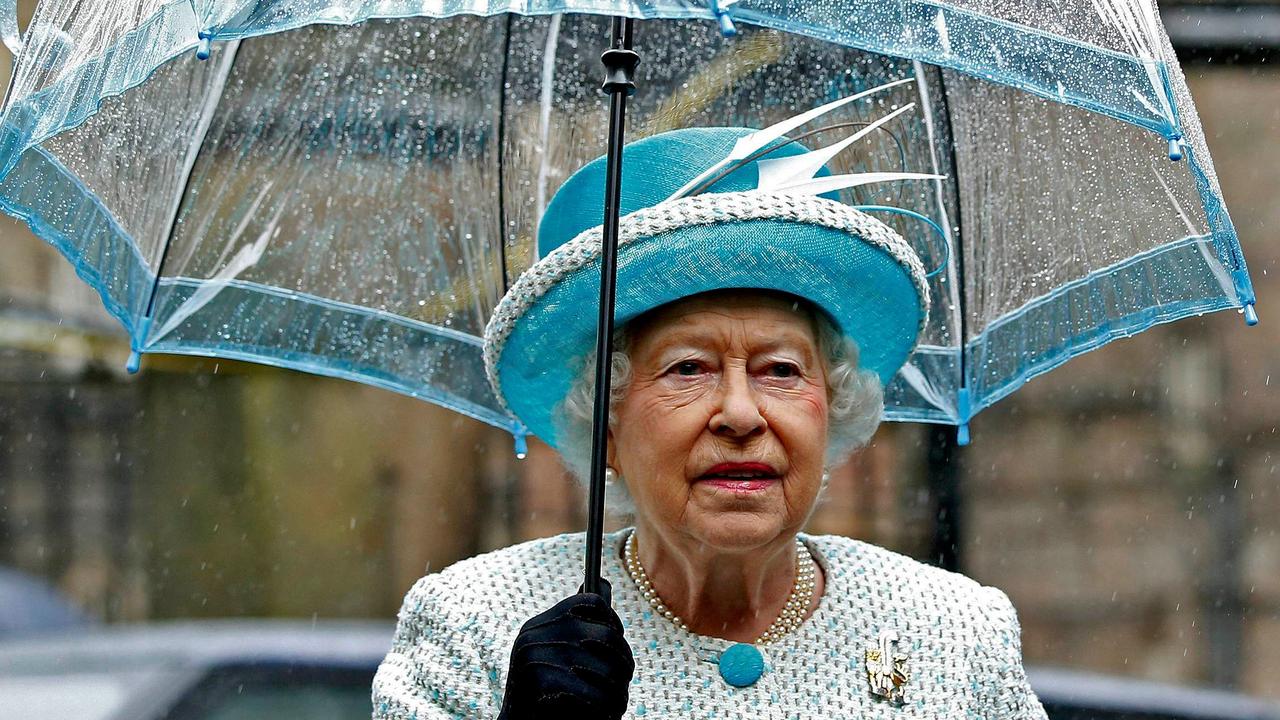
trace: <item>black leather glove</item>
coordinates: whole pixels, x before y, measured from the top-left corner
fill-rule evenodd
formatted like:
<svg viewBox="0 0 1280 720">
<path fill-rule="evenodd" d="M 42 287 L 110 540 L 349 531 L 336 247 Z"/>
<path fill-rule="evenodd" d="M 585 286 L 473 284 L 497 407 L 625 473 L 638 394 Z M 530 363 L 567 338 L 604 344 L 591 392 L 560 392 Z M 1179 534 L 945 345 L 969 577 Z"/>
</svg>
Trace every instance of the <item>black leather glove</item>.
<svg viewBox="0 0 1280 720">
<path fill-rule="evenodd" d="M 603 596 L 579 592 L 529 620 L 522 628 L 513 646 L 500 720 L 563 720 L 572 718 L 620 719 L 627 708 L 629 686 L 634 672 L 634 661 L 630 647 L 625 640 L 621 620 L 611 607 L 611 587 L 602 579 Z"/>
</svg>

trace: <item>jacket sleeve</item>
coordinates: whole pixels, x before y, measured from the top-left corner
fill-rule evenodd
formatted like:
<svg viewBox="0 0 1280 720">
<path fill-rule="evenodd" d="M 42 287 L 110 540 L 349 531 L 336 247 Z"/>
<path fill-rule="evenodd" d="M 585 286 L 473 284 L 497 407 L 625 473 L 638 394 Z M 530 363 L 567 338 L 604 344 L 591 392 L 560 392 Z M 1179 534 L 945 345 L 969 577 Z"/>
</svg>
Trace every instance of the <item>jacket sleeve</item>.
<svg viewBox="0 0 1280 720">
<path fill-rule="evenodd" d="M 989 636 L 980 641 L 981 670 L 988 682 L 980 683 L 988 688 L 988 698 L 992 706 L 987 716 L 993 720 L 1046 720 L 1046 713 L 1031 687 L 1023 665 L 1020 625 L 1012 604 L 1006 594 L 993 586 L 984 589 L 986 595 Z"/>
<path fill-rule="evenodd" d="M 401 610 L 391 649 L 377 670 L 372 687 L 373 717 L 377 720 L 453 720 L 457 718 L 484 720 L 495 718 L 501 705 L 502 687 L 498 684 L 500 673 L 491 660 L 482 612 L 447 600 L 452 595 L 436 575 L 420 579 L 406 596 Z"/>
</svg>

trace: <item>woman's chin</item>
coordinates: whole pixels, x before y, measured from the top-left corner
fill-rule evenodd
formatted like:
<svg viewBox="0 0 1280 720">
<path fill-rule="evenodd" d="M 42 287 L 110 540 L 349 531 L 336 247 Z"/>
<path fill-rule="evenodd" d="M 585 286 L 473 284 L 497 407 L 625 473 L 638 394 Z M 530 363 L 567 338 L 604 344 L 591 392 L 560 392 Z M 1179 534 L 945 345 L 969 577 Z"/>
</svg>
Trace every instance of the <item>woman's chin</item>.
<svg viewBox="0 0 1280 720">
<path fill-rule="evenodd" d="M 762 489 L 737 490 L 711 486 L 695 488 L 693 501 L 685 516 L 686 527 L 704 543 L 723 551 L 746 550 L 759 547 L 775 540 L 789 525 L 786 506 L 780 486 Z"/>
<path fill-rule="evenodd" d="M 708 522 L 698 523 L 699 527 L 692 528 L 698 539 L 702 544 L 719 552 L 730 553 L 752 551 L 776 541 L 785 531 L 786 527 L 784 523 L 748 516 L 738 513 L 729 513 L 715 518 L 708 518 Z"/>
</svg>

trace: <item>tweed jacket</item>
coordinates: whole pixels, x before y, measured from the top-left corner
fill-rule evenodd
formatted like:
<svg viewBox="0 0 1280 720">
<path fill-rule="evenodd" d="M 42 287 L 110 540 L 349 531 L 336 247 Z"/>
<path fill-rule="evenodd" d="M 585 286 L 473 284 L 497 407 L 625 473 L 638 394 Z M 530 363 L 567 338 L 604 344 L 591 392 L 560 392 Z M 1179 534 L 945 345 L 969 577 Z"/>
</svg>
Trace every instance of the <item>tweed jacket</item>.
<svg viewBox="0 0 1280 720">
<path fill-rule="evenodd" d="M 623 568 L 620 554 L 625 531 L 606 535 L 603 574 L 612 583 L 614 604 L 637 662 L 625 718 L 638 718 L 869 719 L 1044 720 L 1045 713 L 1029 686 L 1022 666 L 1019 628 L 1013 607 L 1002 592 L 867 543 L 836 536 L 801 536 L 826 574 L 826 588 L 816 612 L 799 628 L 775 644 L 761 646 L 767 670 L 754 685 L 735 689 L 719 676 L 718 657 L 731 642 L 686 632 L 653 612 Z M 492 719 L 499 714 L 511 648 L 522 623 L 572 593 L 580 585 L 582 533 L 528 542 L 469 559 L 420 580 L 406 595 L 392 647 L 377 672 L 373 686 L 373 717 L 394 720 Z M 907 657 L 903 700 L 893 701 L 874 696 L 869 683 L 866 656 L 886 629 L 895 632 Z"/>
</svg>

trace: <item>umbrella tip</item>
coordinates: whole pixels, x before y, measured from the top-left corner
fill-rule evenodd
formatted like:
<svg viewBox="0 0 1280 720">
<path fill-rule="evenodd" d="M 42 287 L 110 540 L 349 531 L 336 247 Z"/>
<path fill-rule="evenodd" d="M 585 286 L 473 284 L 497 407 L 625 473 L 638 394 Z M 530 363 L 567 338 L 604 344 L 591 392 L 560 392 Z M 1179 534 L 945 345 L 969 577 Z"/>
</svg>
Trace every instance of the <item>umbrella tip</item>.
<svg viewBox="0 0 1280 720">
<path fill-rule="evenodd" d="M 1249 303 L 1244 305 L 1242 309 L 1246 325 L 1251 326 L 1256 326 L 1259 322 L 1259 318 L 1256 311 L 1254 303 Z"/>
<path fill-rule="evenodd" d="M 199 42 L 196 51 L 196 57 L 200 60 L 207 60 L 211 55 L 211 43 L 212 33 L 201 29 L 198 33 Z"/>
<path fill-rule="evenodd" d="M 141 352 L 137 350 L 131 350 L 131 351 L 126 363 L 126 369 L 129 374 L 135 374 L 139 371 L 141 359 Z"/>
<path fill-rule="evenodd" d="M 1170 160 L 1175 162 L 1183 159 L 1185 153 L 1182 142 L 1182 138 L 1180 136 L 1169 139 L 1168 144 L 1168 156 Z"/>
<path fill-rule="evenodd" d="M 735 0 L 712 0 L 711 5 L 711 9 L 714 14 L 719 26 L 720 34 L 725 38 L 733 38 L 739 33 L 733 20 L 728 13 L 727 7 L 737 1 Z"/>
<path fill-rule="evenodd" d="M 514 447 L 516 458 L 522 460 L 526 458 L 528 453 L 527 434 L 522 428 L 513 431 Z"/>
<path fill-rule="evenodd" d="M 969 420 L 972 416 L 972 407 L 969 387 L 962 387 L 957 390 L 956 399 L 957 425 L 956 444 L 961 447 L 969 445 L 970 437 Z"/>
<path fill-rule="evenodd" d="M 738 32 L 732 18 L 727 14 L 720 14 L 717 18 L 719 25 L 721 35 L 725 38 L 731 38 L 736 36 Z"/>
</svg>

